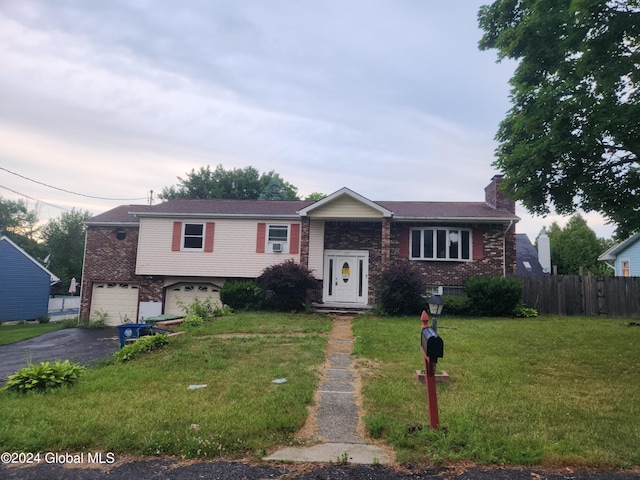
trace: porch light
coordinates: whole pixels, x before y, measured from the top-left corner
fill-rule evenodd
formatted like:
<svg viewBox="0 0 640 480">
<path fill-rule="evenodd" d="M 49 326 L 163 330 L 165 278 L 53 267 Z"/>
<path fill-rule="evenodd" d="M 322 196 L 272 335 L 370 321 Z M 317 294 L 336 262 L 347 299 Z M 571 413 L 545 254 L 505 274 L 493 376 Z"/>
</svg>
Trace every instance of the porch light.
<svg viewBox="0 0 640 480">
<path fill-rule="evenodd" d="M 442 313 L 445 303 L 440 295 L 434 293 L 427 301 L 429 309 L 429 313 L 431 314 L 432 318 L 432 326 L 435 332 L 437 329 L 437 317 Z"/>
<path fill-rule="evenodd" d="M 441 296 L 437 294 L 433 294 L 427 301 L 429 309 L 429 313 L 433 316 L 438 316 L 442 313 L 445 303 Z"/>
</svg>

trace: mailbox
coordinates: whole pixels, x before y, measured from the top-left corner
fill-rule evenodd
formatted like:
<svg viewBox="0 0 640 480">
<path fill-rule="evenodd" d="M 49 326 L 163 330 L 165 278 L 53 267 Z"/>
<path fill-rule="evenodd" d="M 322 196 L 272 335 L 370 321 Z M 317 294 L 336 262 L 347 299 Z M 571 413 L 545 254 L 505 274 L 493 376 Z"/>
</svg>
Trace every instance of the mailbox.
<svg viewBox="0 0 640 480">
<path fill-rule="evenodd" d="M 431 362 L 436 363 L 438 358 L 443 358 L 444 346 L 442 339 L 432 327 L 422 328 L 421 343 L 422 351 L 425 356 L 429 358 Z"/>
</svg>

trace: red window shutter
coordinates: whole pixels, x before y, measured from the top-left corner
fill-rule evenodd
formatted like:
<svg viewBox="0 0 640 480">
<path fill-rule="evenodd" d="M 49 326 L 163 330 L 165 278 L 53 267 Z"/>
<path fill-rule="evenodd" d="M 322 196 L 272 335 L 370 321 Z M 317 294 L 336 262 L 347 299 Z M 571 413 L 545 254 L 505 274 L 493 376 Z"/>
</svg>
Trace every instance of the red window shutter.
<svg viewBox="0 0 640 480">
<path fill-rule="evenodd" d="M 399 230 L 399 254 L 400 258 L 409 258 L 409 236 L 410 232 L 409 228 L 404 227 Z"/>
<path fill-rule="evenodd" d="M 265 253 L 266 235 L 266 223 L 258 223 L 257 228 L 256 252 L 257 253 Z"/>
<path fill-rule="evenodd" d="M 300 229 L 300 224 L 292 224 L 290 227 L 290 231 L 289 252 L 291 254 L 299 254 Z"/>
<path fill-rule="evenodd" d="M 215 222 L 207 222 L 205 228 L 205 235 L 204 252 L 213 252 L 215 226 Z"/>
<path fill-rule="evenodd" d="M 182 230 L 182 222 L 177 222 L 177 221 L 173 223 L 172 247 L 172 251 L 180 251 L 181 244 Z"/>
<path fill-rule="evenodd" d="M 473 260 L 482 260 L 484 256 L 484 248 L 483 235 L 482 231 L 474 229 L 472 233 L 473 237 L 472 239 L 473 245 L 473 253 L 472 251 Z"/>
</svg>

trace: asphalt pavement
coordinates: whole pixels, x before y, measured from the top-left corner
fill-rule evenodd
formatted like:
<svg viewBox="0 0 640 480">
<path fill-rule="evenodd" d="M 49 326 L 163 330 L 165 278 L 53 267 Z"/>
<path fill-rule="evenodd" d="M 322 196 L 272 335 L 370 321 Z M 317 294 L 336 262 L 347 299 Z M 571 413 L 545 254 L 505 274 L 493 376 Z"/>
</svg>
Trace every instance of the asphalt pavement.
<svg viewBox="0 0 640 480">
<path fill-rule="evenodd" d="M 89 329 L 85 328 L 68 328 L 45 334 L 35 338 L 12 344 L 0 346 L 0 385 L 4 384 L 8 376 L 16 372 L 31 363 L 39 363 L 45 361 L 68 360 L 85 365 L 110 357 L 115 351 L 119 350 L 118 328 Z"/>
</svg>

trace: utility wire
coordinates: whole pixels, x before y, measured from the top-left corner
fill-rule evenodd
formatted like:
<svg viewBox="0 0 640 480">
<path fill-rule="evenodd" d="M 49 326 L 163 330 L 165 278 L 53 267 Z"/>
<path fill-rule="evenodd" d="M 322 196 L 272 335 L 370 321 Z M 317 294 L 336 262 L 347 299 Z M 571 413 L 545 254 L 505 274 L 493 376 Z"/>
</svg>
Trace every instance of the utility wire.
<svg viewBox="0 0 640 480">
<path fill-rule="evenodd" d="M 0 188 L 2 188 L 21 196 L 49 206 L 52 207 L 67 211 L 71 211 L 68 208 L 62 207 L 43 201 L 16 191 L 10 188 L 0 185 Z"/>
<path fill-rule="evenodd" d="M 0 170 L 6 171 L 6 172 L 24 179 L 56 190 L 71 194 L 88 198 L 103 200 L 116 201 L 128 201 L 143 200 L 147 200 L 147 197 L 135 198 L 112 198 L 97 196 L 88 195 L 71 191 L 44 183 L 30 178 L 19 174 L 9 170 L 3 167 L 0 167 Z"/>
</svg>

